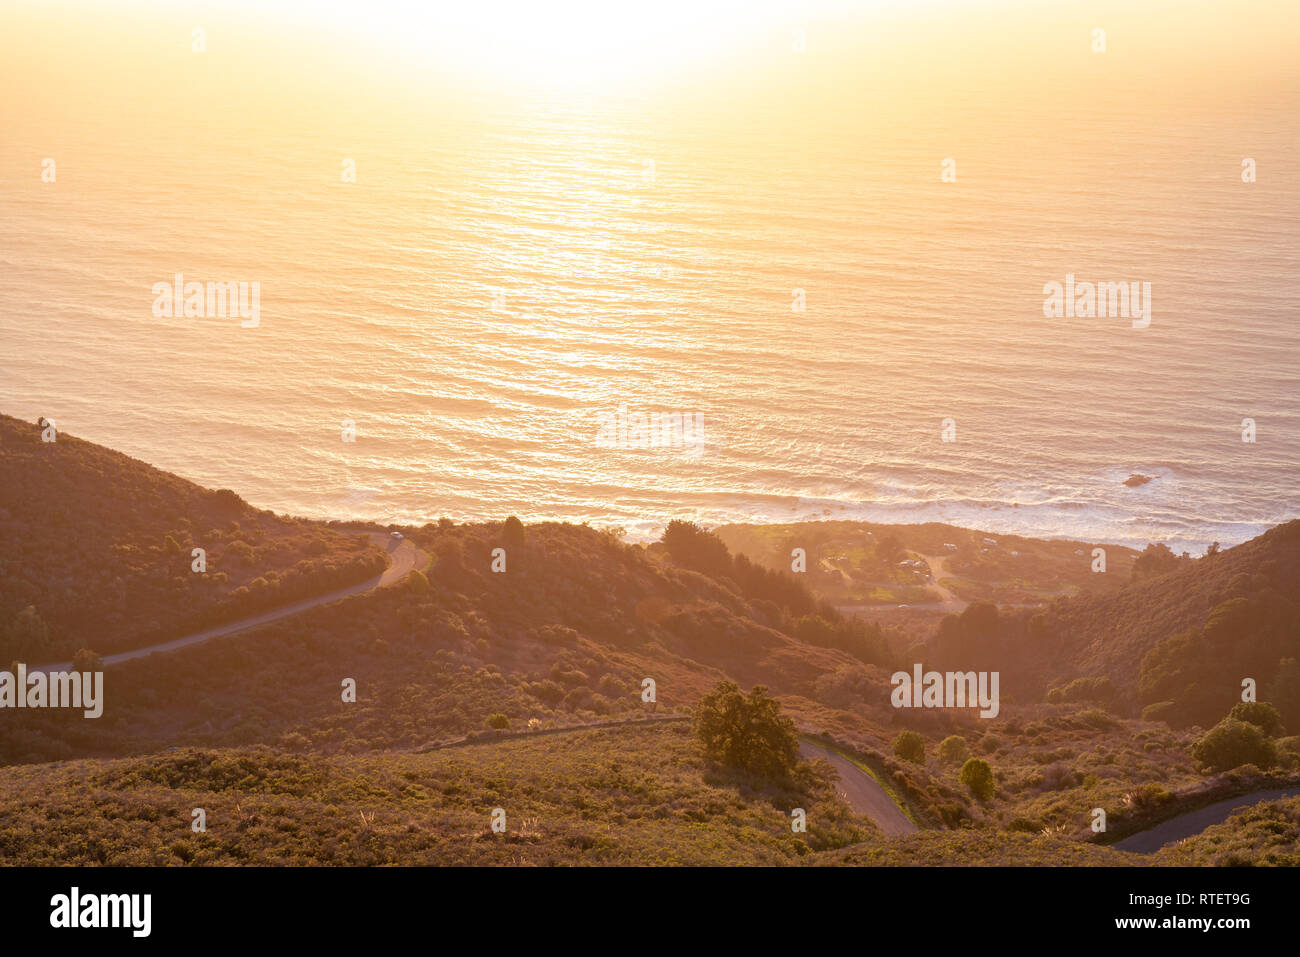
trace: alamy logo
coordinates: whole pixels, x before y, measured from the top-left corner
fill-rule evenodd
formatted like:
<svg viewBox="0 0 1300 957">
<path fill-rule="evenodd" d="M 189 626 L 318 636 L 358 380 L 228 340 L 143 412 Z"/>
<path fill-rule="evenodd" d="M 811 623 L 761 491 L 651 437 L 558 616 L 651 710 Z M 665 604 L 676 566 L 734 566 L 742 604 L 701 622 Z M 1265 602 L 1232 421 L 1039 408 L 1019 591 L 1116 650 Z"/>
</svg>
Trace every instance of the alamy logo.
<svg viewBox="0 0 1300 957">
<path fill-rule="evenodd" d="M 17 673 L 0 670 L 0 708 L 83 708 L 85 718 L 100 718 L 103 710 L 103 671 L 69 672 L 51 672 L 35 671 L 28 674 L 25 663 L 17 663 Z"/>
<path fill-rule="evenodd" d="M 73 886 L 68 894 L 55 894 L 50 901 L 52 909 L 50 921 L 51 928 L 130 928 L 136 938 L 149 937 L 151 930 L 151 894 L 81 894 L 78 887 Z"/>
<path fill-rule="evenodd" d="M 1147 328 L 1152 319 L 1151 282 L 1076 282 L 1073 273 L 1066 275 L 1064 285 L 1054 281 L 1046 283 L 1043 288 L 1044 299 L 1043 316 L 1050 318 L 1076 318 L 1114 317 L 1132 318 L 1132 328 Z"/>
<path fill-rule="evenodd" d="M 240 318 L 242 328 L 256 328 L 260 322 L 260 282 L 237 281 L 204 283 L 184 280 L 183 274 L 176 273 L 171 284 L 160 282 L 153 284 L 152 291 L 155 297 L 151 311 L 155 317 L 216 318 Z"/>
<path fill-rule="evenodd" d="M 597 415 L 599 426 L 596 443 L 601 448 L 681 448 L 697 456 L 703 451 L 704 435 L 704 418 L 702 413 L 629 412 L 626 403 L 619 405 L 617 412 L 602 412 Z"/>
<path fill-rule="evenodd" d="M 892 691 L 891 702 L 895 708 L 966 708 L 980 707 L 980 718 L 995 718 L 999 712 L 999 672 L 922 672 L 922 666 L 916 663 L 912 674 L 899 671 L 891 676 Z"/>
</svg>

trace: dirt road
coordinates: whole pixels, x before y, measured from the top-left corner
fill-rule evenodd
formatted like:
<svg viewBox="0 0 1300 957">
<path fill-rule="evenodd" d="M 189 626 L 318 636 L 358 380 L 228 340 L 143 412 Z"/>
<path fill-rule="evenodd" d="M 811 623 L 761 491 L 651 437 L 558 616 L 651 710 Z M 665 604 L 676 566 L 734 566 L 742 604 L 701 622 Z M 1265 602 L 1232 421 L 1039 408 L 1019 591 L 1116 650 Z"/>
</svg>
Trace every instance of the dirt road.
<svg viewBox="0 0 1300 957">
<path fill-rule="evenodd" d="M 278 608 L 253 616 L 161 643 L 142 648 L 102 657 L 102 663 L 107 666 L 157 653 L 166 653 L 252 628 L 379 587 L 389 586 L 403 579 L 411 570 L 428 562 L 428 556 L 421 552 L 408 540 L 396 540 L 384 533 L 368 533 L 373 541 L 389 553 L 390 566 L 380 575 L 361 583 Z M 73 666 L 70 661 L 29 668 L 29 672 L 67 671 Z"/>
</svg>

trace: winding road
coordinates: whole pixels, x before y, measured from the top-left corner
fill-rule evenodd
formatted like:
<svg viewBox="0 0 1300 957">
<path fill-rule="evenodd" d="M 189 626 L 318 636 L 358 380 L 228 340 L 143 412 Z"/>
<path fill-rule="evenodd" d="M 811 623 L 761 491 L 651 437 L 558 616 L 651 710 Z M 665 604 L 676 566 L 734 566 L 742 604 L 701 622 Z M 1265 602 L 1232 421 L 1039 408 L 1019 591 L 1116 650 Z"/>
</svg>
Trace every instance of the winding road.
<svg viewBox="0 0 1300 957">
<path fill-rule="evenodd" d="M 857 813 L 871 818 L 886 837 L 901 836 L 919 831 L 917 825 L 901 810 L 888 793 L 872 776 L 843 755 L 806 740 L 800 740 L 800 757 L 804 759 L 823 758 L 835 768 L 839 775 L 839 791 L 851 808 Z"/>
<path fill-rule="evenodd" d="M 1289 788 L 1255 792 L 1220 801 L 1177 816 L 1145 830 L 1136 833 L 1117 842 L 1111 846 L 1118 850 L 1142 854 L 1154 853 L 1166 845 L 1197 835 L 1209 827 L 1224 822 L 1234 813 L 1264 801 L 1300 796 L 1300 788 Z"/>
<path fill-rule="evenodd" d="M 270 610 L 259 614 L 154 645 L 102 657 L 102 665 L 108 666 L 158 653 L 167 653 L 266 624 L 323 605 L 377 588 L 390 586 L 400 581 L 416 567 L 422 567 L 430 558 L 407 539 L 396 540 L 386 533 L 368 532 L 369 537 L 378 545 L 386 550 L 390 558 L 390 565 L 382 574 L 361 583 Z M 29 672 L 65 671 L 72 668 L 72 662 L 67 661 L 29 668 Z"/>
<path fill-rule="evenodd" d="M 413 569 L 426 565 L 430 558 L 407 539 L 394 539 L 386 533 L 368 532 L 369 537 L 389 554 L 390 566 L 380 575 L 361 583 L 168 641 L 103 657 L 101 661 L 105 667 L 155 654 L 169 653 L 263 625 L 376 588 L 394 585 L 404 579 Z M 800 756 L 805 759 L 822 758 L 829 762 L 838 774 L 839 791 L 853 811 L 873 820 L 885 836 L 899 836 L 916 832 L 918 828 L 874 777 L 845 756 L 807 740 L 800 740 Z M 66 671 L 72 669 L 72 662 L 67 661 L 30 668 L 30 672 Z M 584 729 L 577 727 L 569 729 L 554 729 L 554 732 Z M 658 720 L 683 720 L 667 716 Z M 651 723 L 642 718 L 634 723 Z"/>
</svg>

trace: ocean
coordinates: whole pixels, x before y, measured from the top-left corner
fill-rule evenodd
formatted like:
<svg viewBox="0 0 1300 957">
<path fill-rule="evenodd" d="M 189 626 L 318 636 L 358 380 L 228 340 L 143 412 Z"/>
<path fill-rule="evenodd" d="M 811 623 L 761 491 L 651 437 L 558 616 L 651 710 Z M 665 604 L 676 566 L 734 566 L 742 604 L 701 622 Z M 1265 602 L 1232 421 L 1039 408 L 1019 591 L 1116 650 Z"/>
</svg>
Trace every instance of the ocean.
<svg viewBox="0 0 1300 957">
<path fill-rule="evenodd" d="M 673 517 L 720 523 L 838 519 L 950 523 L 1004 533 L 1191 549 L 1238 543 L 1297 515 L 1300 228 L 1300 87 L 1295 70 L 1270 62 L 1226 88 L 1215 78 L 1154 80 L 1136 68 L 1081 83 L 1091 60 L 1027 87 L 990 72 L 916 89 L 927 62 L 805 64 L 780 60 L 638 92 L 470 89 L 436 77 L 418 89 L 348 74 L 261 95 L 218 64 L 186 80 L 191 61 L 171 52 L 127 83 L 93 70 L 55 83 L 33 59 L 1 76 L 10 92 L 0 139 L 0 411 L 101 443 L 209 487 L 230 487 L 256 506 L 304 516 L 418 524 L 439 519 L 592 522 L 648 539 Z M 185 281 L 258 283 L 259 323 L 249 329 L 231 315 L 157 316 L 155 285 Z M 1045 285 L 1068 279 L 1149 287 L 1149 325 L 1118 316 L 1044 316 Z M 682 414 L 701 427 L 681 441 L 601 441 L 601 425 L 620 413 Z M 45 157 L 56 160 L 56 181 L 41 181 Z M 1256 182 L 1242 181 L 1244 159 L 1255 160 Z"/>
</svg>

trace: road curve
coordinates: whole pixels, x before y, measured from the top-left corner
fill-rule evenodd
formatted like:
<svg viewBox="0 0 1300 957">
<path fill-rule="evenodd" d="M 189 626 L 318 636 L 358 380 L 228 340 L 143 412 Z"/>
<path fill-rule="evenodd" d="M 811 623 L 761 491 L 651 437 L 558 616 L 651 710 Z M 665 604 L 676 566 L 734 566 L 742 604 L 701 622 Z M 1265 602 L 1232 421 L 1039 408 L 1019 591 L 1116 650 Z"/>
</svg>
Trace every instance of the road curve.
<svg viewBox="0 0 1300 957">
<path fill-rule="evenodd" d="M 1300 795 L 1300 788 L 1287 788 L 1250 793 L 1222 801 L 1182 814 L 1120 840 L 1111 846 L 1116 849 L 1133 853 L 1146 854 L 1153 853 L 1167 845 L 1193 836 L 1212 826 L 1226 821 L 1233 813 L 1264 801 L 1292 797 Z"/>
<path fill-rule="evenodd" d="M 103 666 L 108 666 L 158 653 L 167 653 L 272 622 L 326 604 L 379 587 L 391 586 L 402 579 L 419 564 L 427 563 L 429 557 L 408 540 L 394 540 L 387 533 L 368 533 L 374 542 L 386 550 L 390 558 L 389 567 L 381 574 L 361 583 L 270 610 L 259 614 L 154 645 L 102 657 Z M 71 661 L 28 668 L 29 672 L 65 671 L 72 668 Z"/>
<path fill-rule="evenodd" d="M 839 773 L 838 789 L 849 805 L 856 813 L 869 817 L 875 822 L 885 836 L 892 837 L 901 836 L 919 831 L 918 827 L 907 817 L 881 785 L 869 774 L 842 755 L 806 740 L 800 740 L 800 757 L 804 759 L 825 758 Z"/>
</svg>

